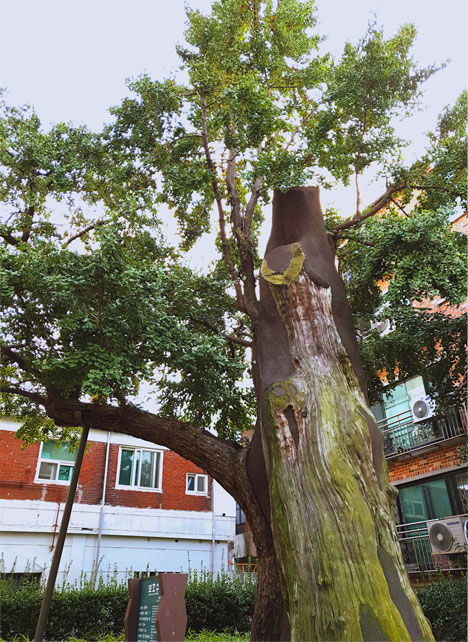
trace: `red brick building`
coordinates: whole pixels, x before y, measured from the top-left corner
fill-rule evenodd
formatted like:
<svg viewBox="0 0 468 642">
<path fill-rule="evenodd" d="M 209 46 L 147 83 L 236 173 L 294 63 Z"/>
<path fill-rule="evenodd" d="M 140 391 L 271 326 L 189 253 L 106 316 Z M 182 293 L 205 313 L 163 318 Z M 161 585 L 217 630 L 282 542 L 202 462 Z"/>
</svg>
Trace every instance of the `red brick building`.
<svg viewBox="0 0 468 642">
<path fill-rule="evenodd" d="M 128 571 L 139 572 L 147 570 L 172 571 L 203 566 L 215 570 L 227 564 L 228 542 L 234 535 L 234 503 L 225 492 L 202 470 L 167 449 L 128 436 L 91 430 L 88 446 L 83 462 L 60 572 L 72 580 L 98 567 L 103 573 L 116 571 L 123 577 Z M 23 450 L 15 434 L 18 424 L 5 420 L 0 420 L 0 548 L 7 571 L 43 573 L 49 566 L 75 460 L 75 453 L 53 441 L 28 446 Z"/>
<path fill-rule="evenodd" d="M 399 491 L 397 520 L 400 524 L 398 528 L 409 571 L 414 572 L 433 570 L 436 563 L 445 567 L 466 567 L 466 556 L 446 555 L 442 557 L 430 555 L 436 550 L 428 541 L 427 522 L 433 520 L 468 514 L 468 463 L 460 461 L 459 448 L 467 439 L 467 407 L 454 408 L 442 415 L 433 414 L 430 401 L 430 392 L 422 375 L 394 386 L 390 393 L 372 408 L 384 435 L 384 450 L 388 465 L 390 481 Z M 466 315 L 468 301 L 457 307 L 449 306 L 446 301 L 437 298 L 430 302 L 423 302 L 425 306 L 454 317 Z M 454 228 L 463 233 L 468 234 L 468 218 L 463 214 L 452 222 Z M 420 418 L 415 406 L 418 402 L 427 414 L 426 418 Z"/>
</svg>

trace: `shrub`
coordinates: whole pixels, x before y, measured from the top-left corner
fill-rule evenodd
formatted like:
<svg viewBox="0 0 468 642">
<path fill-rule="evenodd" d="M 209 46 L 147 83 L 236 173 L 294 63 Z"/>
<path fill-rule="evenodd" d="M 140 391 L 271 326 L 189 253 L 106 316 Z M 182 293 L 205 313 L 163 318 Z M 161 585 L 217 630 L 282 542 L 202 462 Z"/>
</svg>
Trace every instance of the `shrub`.
<svg viewBox="0 0 468 642">
<path fill-rule="evenodd" d="M 74 635 L 90 640 L 96 639 L 101 635 L 111 633 L 116 635 L 121 633 L 128 599 L 127 585 L 112 582 L 106 585 L 101 580 L 95 590 L 90 582 L 85 582 L 79 587 L 69 585 L 61 589 L 54 591 L 45 633 L 46 639 L 57 640 Z M 43 597 L 43 589 L 28 581 L 23 582 L 17 587 L 9 579 L 0 579 L 1 611 L 0 634 L 8 640 L 21 635 L 33 638 Z"/>
<path fill-rule="evenodd" d="M 254 574 L 248 574 L 244 577 L 223 572 L 214 578 L 208 573 L 203 573 L 192 572 L 186 593 L 187 624 L 188 628 L 197 631 L 209 630 L 217 632 L 230 631 L 246 632 L 250 630 L 250 624 L 254 609 L 256 590 L 256 583 Z"/>
<path fill-rule="evenodd" d="M 416 591 L 424 613 L 430 620 L 436 642 L 460 642 L 466 640 L 467 632 L 467 581 L 466 576 L 461 579 L 455 579 L 451 576 L 446 577 L 441 573 L 428 584 Z"/>
<path fill-rule="evenodd" d="M 89 641 L 103 639 L 107 635 L 117 636 L 121 634 L 128 598 L 127 585 L 113 580 L 106 584 L 101 580 L 94 590 L 91 582 L 85 580 L 78 586 L 68 585 L 54 591 L 45 634 L 47 640 L 59 640 L 73 636 Z M 214 580 L 208 572 L 193 572 L 187 585 L 186 604 L 189 629 L 196 632 L 208 630 L 218 633 L 227 632 L 249 632 L 255 599 L 256 585 L 252 575 L 247 575 L 245 579 L 222 572 Z M 7 640 L 22 636 L 33 638 L 43 596 L 43 588 L 28 580 L 18 584 L 4 574 L 0 581 L 0 636 Z"/>
</svg>

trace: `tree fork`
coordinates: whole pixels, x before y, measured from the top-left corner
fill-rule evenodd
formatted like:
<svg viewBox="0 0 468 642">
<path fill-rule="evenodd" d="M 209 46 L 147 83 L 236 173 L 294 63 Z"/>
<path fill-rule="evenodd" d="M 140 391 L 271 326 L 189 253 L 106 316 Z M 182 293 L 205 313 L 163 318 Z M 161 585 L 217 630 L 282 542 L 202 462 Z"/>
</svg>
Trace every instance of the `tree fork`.
<svg viewBox="0 0 468 642">
<path fill-rule="evenodd" d="M 272 232 L 262 267 L 261 290 L 256 358 L 259 375 L 257 385 L 262 440 L 270 491 L 271 521 L 283 597 L 289 618 L 292 640 L 372 641 L 433 640 L 432 634 L 409 582 L 396 537 L 393 518 L 394 491 L 389 483 L 381 436 L 366 402 L 366 389 L 350 312 L 343 285 L 336 271 L 321 213 L 317 188 L 296 188 L 285 194 L 274 193 Z"/>
</svg>

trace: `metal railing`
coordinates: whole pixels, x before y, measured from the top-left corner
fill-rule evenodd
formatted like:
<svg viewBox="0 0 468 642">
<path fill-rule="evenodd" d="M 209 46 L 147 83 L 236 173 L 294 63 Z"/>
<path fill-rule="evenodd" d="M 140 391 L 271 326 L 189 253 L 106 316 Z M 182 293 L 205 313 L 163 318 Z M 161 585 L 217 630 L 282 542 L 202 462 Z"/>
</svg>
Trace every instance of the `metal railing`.
<svg viewBox="0 0 468 642">
<path fill-rule="evenodd" d="M 445 415 L 441 415 L 419 422 L 414 422 L 411 410 L 399 414 L 393 417 L 379 421 L 378 424 L 383 434 L 384 450 L 386 458 L 392 458 L 404 453 L 416 450 L 430 444 L 444 441 L 467 434 L 467 417 L 465 409 L 454 409 L 449 411 Z"/>
<path fill-rule="evenodd" d="M 447 571 L 465 571 L 467 567 L 467 561 L 466 556 L 461 556 L 456 560 L 458 564 L 454 565 L 455 558 L 451 555 L 438 555 L 434 557 L 432 554 L 431 549 L 426 521 L 409 523 L 396 525 L 398 541 L 402 550 L 403 559 L 409 574 L 429 572 L 434 572 L 438 570 Z M 460 557 L 462 557 L 464 561 L 460 563 Z"/>
<path fill-rule="evenodd" d="M 397 534 L 403 557 L 408 573 L 430 572 L 435 570 L 434 563 L 431 552 L 426 521 L 397 525 Z"/>
</svg>

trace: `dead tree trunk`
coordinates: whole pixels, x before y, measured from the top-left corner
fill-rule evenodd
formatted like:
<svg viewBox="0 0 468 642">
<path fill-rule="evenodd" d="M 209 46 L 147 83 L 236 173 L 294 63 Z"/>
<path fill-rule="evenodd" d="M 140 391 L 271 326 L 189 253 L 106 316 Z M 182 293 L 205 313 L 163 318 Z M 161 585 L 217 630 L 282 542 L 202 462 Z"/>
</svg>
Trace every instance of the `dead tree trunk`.
<svg viewBox="0 0 468 642">
<path fill-rule="evenodd" d="M 317 188 L 297 188 L 285 194 L 277 192 L 274 199 L 272 232 L 262 267 L 261 294 L 256 361 L 261 433 L 268 480 L 272 530 L 283 599 L 289 618 L 291 639 L 296 641 L 433 640 L 429 625 L 410 586 L 395 533 L 393 511 L 395 495 L 389 483 L 380 434 L 366 402 L 365 383 L 350 313 L 342 283 L 336 271 L 321 213 Z"/>
</svg>

